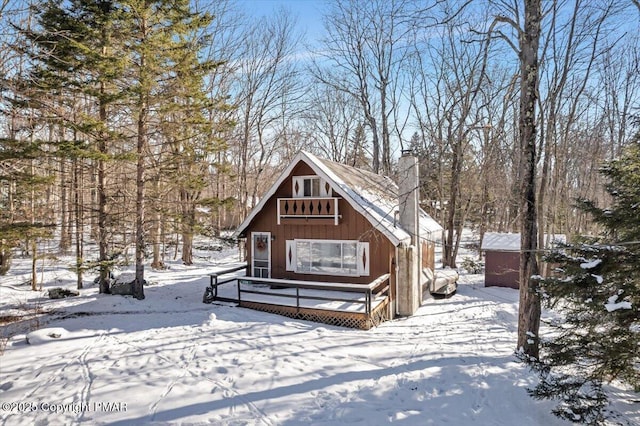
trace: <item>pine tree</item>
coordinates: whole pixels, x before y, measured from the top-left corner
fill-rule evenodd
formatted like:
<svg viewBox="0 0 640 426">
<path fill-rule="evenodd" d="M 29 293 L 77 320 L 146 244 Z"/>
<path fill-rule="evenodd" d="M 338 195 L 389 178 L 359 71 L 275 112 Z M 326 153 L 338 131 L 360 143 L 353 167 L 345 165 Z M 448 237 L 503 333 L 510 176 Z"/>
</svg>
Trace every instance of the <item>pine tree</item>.
<svg viewBox="0 0 640 426">
<path fill-rule="evenodd" d="M 108 221 L 105 164 L 113 158 L 109 153 L 113 144 L 122 137 L 114 124 L 114 115 L 119 112 L 112 106 L 124 96 L 116 83 L 120 77 L 125 63 L 118 53 L 117 39 L 113 36 L 118 30 L 118 12 L 112 0 L 73 0 L 67 3 L 52 1 L 44 2 L 37 10 L 36 17 L 37 27 L 22 30 L 31 43 L 28 51 L 34 62 L 28 81 L 34 86 L 33 92 L 38 98 L 51 97 L 52 101 L 34 103 L 50 125 L 58 128 L 58 139 L 52 152 L 62 160 L 71 159 L 76 165 L 80 162 L 95 162 L 97 171 L 97 236 L 99 251 L 98 265 L 100 293 L 109 293 L 109 270 L 112 264 L 108 250 Z M 82 253 L 77 252 L 78 287 L 81 287 L 83 262 Z M 84 108 L 78 108 L 79 100 L 84 100 Z M 83 230 L 77 229 L 77 238 L 81 238 Z M 97 107 L 90 106 L 95 102 Z M 77 206 L 78 213 L 82 210 Z"/>
<path fill-rule="evenodd" d="M 559 265 L 557 276 L 541 280 L 545 306 L 558 310 L 559 318 L 550 322 L 551 339 L 541 341 L 540 360 L 532 365 L 540 374 L 540 382 L 530 393 L 538 399 L 558 399 L 562 401 L 554 410 L 555 414 L 570 421 L 589 424 L 602 424 L 607 416 L 607 396 L 602 386 L 615 380 L 640 392 L 640 151 L 640 134 L 620 158 L 612 161 L 602 168 L 601 173 L 609 179 L 607 190 L 613 200 L 610 208 L 601 208 L 586 200 L 580 201 L 581 208 L 589 212 L 604 231 L 602 236 L 589 238 L 550 254 L 546 260 Z"/>
<path fill-rule="evenodd" d="M 185 265 L 191 265 L 193 261 L 192 245 L 194 236 L 198 228 L 196 217 L 196 207 L 209 183 L 210 167 L 216 153 L 223 149 L 224 141 L 219 137 L 230 125 L 224 120 L 214 121 L 215 112 L 229 108 L 222 100 L 212 99 L 204 92 L 206 76 L 219 65 L 217 61 L 200 59 L 199 49 L 210 40 L 200 34 L 202 28 L 210 24 L 211 18 L 208 14 L 195 14 L 176 28 L 175 42 L 180 46 L 172 50 L 171 60 L 176 78 L 162 93 L 167 99 L 157 113 L 162 117 L 162 132 L 170 153 L 169 160 L 170 168 L 167 174 L 178 193 L 179 205 L 178 219 L 182 236 L 182 260 Z"/>
<path fill-rule="evenodd" d="M 42 220 L 43 218 L 34 216 L 33 196 L 39 196 L 44 189 L 51 184 L 51 178 L 37 173 L 31 164 L 46 153 L 40 142 L 26 143 L 15 136 L 7 138 L 0 138 L 0 165 L 5 166 L 0 168 L 0 276 L 5 274 L 10 270 L 12 257 L 14 248 L 24 241 L 29 241 L 33 244 L 38 238 L 51 238 L 53 225 Z M 37 290 L 35 274 L 32 278 L 32 290 Z M 35 261 L 37 255 L 32 253 Z"/>
<path fill-rule="evenodd" d="M 214 64 L 200 60 L 199 52 L 205 39 L 201 37 L 211 18 L 206 14 L 192 11 L 189 0 L 124 0 L 120 3 L 125 14 L 129 41 L 124 52 L 132 65 L 128 77 L 130 84 L 130 108 L 135 121 L 134 138 L 136 142 L 136 221 L 135 228 L 136 242 L 135 279 L 133 283 L 134 297 L 144 299 L 144 267 L 147 200 L 145 185 L 149 160 L 150 144 L 158 133 L 162 134 L 162 126 L 156 124 L 168 118 L 172 111 L 181 110 L 181 114 L 177 115 L 183 128 L 181 137 L 172 133 L 171 138 L 178 140 L 191 140 L 195 137 L 208 143 L 208 135 L 203 135 L 202 130 L 207 128 L 202 121 L 202 113 L 207 106 L 204 95 L 203 78 Z M 199 159 L 192 157 L 191 164 Z M 193 148 L 196 153 L 199 148 Z"/>
</svg>

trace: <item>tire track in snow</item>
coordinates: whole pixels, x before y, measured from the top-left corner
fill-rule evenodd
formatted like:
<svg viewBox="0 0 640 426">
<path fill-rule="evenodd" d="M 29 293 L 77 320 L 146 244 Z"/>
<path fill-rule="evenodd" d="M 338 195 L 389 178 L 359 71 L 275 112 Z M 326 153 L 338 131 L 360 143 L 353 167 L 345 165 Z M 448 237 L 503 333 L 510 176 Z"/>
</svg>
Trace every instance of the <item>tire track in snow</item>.
<svg viewBox="0 0 640 426">
<path fill-rule="evenodd" d="M 93 378 L 87 359 L 88 354 L 91 353 L 91 349 L 100 341 L 105 337 L 107 331 L 103 331 L 98 340 L 97 338 L 93 345 L 85 347 L 81 353 L 77 358 L 81 369 L 83 385 L 81 389 L 78 393 L 79 397 L 79 402 L 82 404 L 89 404 L 90 398 L 91 388 L 93 384 Z M 85 412 L 86 411 L 80 409 L 76 420 L 78 424 L 82 424 Z"/>
<path fill-rule="evenodd" d="M 84 347 L 79 355 L 66 362 L 62 367 L 57 370 L 51 372 L 49 378 L 44 381 L 39 381 L 37 386 L 34 387 L 25 393 L 22 399 L 24 401 L 29 400 L 37 391 L 43 387 L 47 387 L 58 377 L 59 371 L 65 371 L 73 364 L 77 362 L 82 365 L 83 356 L 86 363 L 86 356 L 97 343 L 104 338 L 106 331 L 102 331 L 98 336 L 93 339 L 94 340 Z M 36 377 L 43 373 L 44 371 L 49 365 L 45 365 L 38 368 Z M 78 401 L 82 403 L 86 401 Z"/>
<path fill-rule="evenodd" d="M 474 415 L 478 414 L 485 408 L 492 409 L 488 395 L 488 390 L 491 386 L 487 383 L 488 375 L 487 369 L 495 364 L 489 360 L 486 352 L 488 348 L 495 353 L 496 351 L 495 343 L 490 343 L 495 341 L 494 333 L 500 328 L 505 332 L 508 328 L 502 323 L 497 323 L 495 327 L 491 327 L 487 329 L 483 329 L 479 327 L 475 327 L 478 331 L 471 334 L 474 351 L 477 355 L 479 362 L 473 365 L 472 371 L 475 376 L 471 377 L 476 386 L 473 393 L 471 411 Z M 495 314 L 502 311 L 498 308 L 503 302 L 500 300 L 485 299 L 484 303 L 479 304 L 480 312 L 474 316 L 474 320 L 477 318 L 483 319 L 489 314 Z M 497 315 L 497 319 L 502 319 Z M 488 294 L 486 291 L 482 293 Z"/>
<path fill-rule="evenodd" d="M 194 344 L 189 347 L 187 351 L 183 350 L 182 354 L 180 358 L 183 360 L 182 364 L 180 368 L 182 372 L 179 376 L 175 377 L 168 383 L 163 392 L 155 402 L 151 405 L 149 409 L 151 421 L 155 421 L 158 406 L 169 394 L 178 381 L 186 376 L 190 372 L 189 367 L 195 358 L 197 351 L 197 346 L 198 345 Z"/>
<path fill-rule="evenodd" d="M 154 421 L 157 414 L 157 410 L 160 404 L 170 393 L 179 380 L 185 377 L 189 374 L 194 375 L 190 370 L 190 366 L 196 358 L 198 346 L 194 344 L 182 349 L 180 358 L 183 360 L 181 368 L 183 373 L 173 379 L 166 385 L 165 389 L 155 402 L 150 405 L 148 411 L 149 421 Z M 111 336 L 119 346 L 125 346 L 136 352 L 142 356 L 148 356 L 151 349 L 134 344 L 127 340 L 121 339 L 115 336 Z M 176 360 L 167 356 L 162 352 L 153 351 L 153 355 L 154 359 L 164 362 L 169 365 L 177 365 Z M 196 328 L 196 334 L 202 334 L 202 327 Z M 189 336 L 184 336 L 186 341 Z M 188 340 L 194 341 L 193 338 Z"/>
<path fill-rule="evenodd" d="M 274 426 L 275 424 L 269 420 L 269 418 L 267 414 L 259 408 L 251 401 L 232 387 L 233 379 L 226 377 L 222 380 L 213 379 L 207 376 L 202 376 L 190 371 L 192 375 L 198 378 L 203 378 L 222 389 L 224 398 L 228 399 L 231 398 L 236 398 L 241 401 L 243 406 L 253 415 L 254 419 L 267 426 Z M 229 407 L 228 415 L 233 415 L 237 410 L 237 405 L 235 404 Z M 227 379 L 228 384 L 224 382 Z"/>
<path fill-rule="evenodd" d="M 79 395 L 80 400 L 73 403 L 88 403 L 88 399 L 89 393 L 93 380 L 90 375 L 87 362 L 87 357 L 97 343 L 104 338 L 106 331 L 103 331 L 82 349 L 81 353 L 68 361 L 60 368 L 49 373 L 49 377 L 43 381 L 38 381 L 38 384 L 25 393 L 21 400 L 26 401 L 33 399 L 32 395 L 37 394 L 40 389 L 49 387 L 59 376 L 59 371 L 69 371 L 70 367 L 75 363 L 79 364 L 82 371 L 83 383 L 82 389 L 75 395 Z M 46 364 L 36 370 L 36 377 L 40 376 L 50 365 Z M 77 414 L 76 423 L 81 423 L 83 414 L 82 410 Z M 12 416 L 11 414 L 4 419 L 7 420 Z"/>
<path fill-rule="evenodd" d="M 175 378 L 166 386 L 164 391 L 150 407 L 149 410 L 150 421 L 156 421 L 157 410 L 162 401 L 170 394 L 175 385 L 179 383 L 181 379 L 189 375 L 198 379 L 204 379 L 212 383 L 222 389 L 224 398 L 236 398 L 242 402 L 249 412 L 253 415 L 254 419 L 265 425 L 270 426 L 274 425 L 268 418 L 267 414 L 261 410 L 254 404 L 241 394 L 232 388 L 233 379 L 228 376 L 221 380 L 214 379 L 195 371 L 192 365 L 196 358 L 198 348 L 195 344 L 188 347 L 188 350 L 183 351 L 181 358 L 183 361 L 180 368 L 183 373 Z M 160 353 L 153 354 L 158 359 L 175 365 L 176 361 Z M 124 343 L 141 353 L 145 352 L 143 349 L 128 342 L 123 342 Z M 229 413 L 231 416 L 237 409 L 237 405 L 230 406 Z M 196 330 L 197 335 L 202 334 L 202 327 Z"/>
</svg>

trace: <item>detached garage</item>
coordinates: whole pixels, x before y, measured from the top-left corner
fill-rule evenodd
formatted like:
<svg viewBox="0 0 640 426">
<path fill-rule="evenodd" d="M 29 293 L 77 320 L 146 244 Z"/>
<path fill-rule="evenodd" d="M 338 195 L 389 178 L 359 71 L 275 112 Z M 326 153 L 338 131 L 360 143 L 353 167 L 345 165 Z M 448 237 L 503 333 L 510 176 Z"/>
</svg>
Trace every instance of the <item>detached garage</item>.
<svg viewBox="0 0 640 426">
<path fill-rule="evenodd" d="M 485 286 L 497 286 L 518 289 L 519 285 L 520 251 L 520 233 L 500 233 L 490 232 L 485 234 L 482 242 L 481 249 L 485 254 Z M 566 238 L 564 234 L 547 234 L 545 237 L 545 246 L 550 246 L 557 242 L 565 242 Z M 541 272 L 547 268 L 541 267 Z"/>
</svg>

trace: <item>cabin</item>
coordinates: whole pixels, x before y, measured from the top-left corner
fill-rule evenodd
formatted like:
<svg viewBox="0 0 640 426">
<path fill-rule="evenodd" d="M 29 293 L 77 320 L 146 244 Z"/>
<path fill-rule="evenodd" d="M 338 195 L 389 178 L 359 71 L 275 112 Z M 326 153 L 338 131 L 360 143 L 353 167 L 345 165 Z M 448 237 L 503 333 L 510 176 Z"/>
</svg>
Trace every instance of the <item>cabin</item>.
<svg viewBox="0 0 640 426">
<path fill-rule="evenodd" d="M 495 286 L 519 289 L 520 248 L 521 242 L 521 238 L 519 233 L 510 233 L 486 232 L 483 238 L 481 246 L 481 250 L 485 255 L 485 286 Z M 565 235 L 561 234 L 545 234 L 545 246 L 552 246 L 557 243 L 566 241 Z M 541 267 L 542 276 L 546 276 L 547 265 L 542 264 Z"/>
<path fill-rule="evenodd" d="M 375 284 L 386 283 L 387 294 L 383 319 L 412 315 L 421 304 L 425 286 L 435 267 L 435 246 L 441 239 L 442 227 L 419 207 L 418 172 L 417 157 L 404 152 L 398 163 L 399 184 L 388 177 L 320 158 L 308 152 L 300 152 L 280 175 L 234 234 L 245 248 L 246 264 L 246 279 L 277 287 L 308 287 L 312 284 L 318 289 L 338 283 L 347 291 L 368 286 L 376 296 Z M 255 299 L 249 307 L 260 309 Z"/>
</svg>

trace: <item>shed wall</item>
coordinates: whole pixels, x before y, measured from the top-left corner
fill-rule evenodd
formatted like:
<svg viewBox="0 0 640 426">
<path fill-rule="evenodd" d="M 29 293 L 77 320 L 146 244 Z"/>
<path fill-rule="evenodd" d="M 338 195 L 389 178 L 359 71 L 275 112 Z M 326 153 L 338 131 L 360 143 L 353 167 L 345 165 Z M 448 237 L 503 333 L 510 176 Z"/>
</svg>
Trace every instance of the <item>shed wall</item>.
<svg viewBox="0 0 640 426">
<path fill-rule="evenodd" d="M 517 289 L 519 288 L 519 274 L 520 256 L 518 252 L 485 251 L 485 286 L 494 286 L 507 287 Z"/>
</svg>

